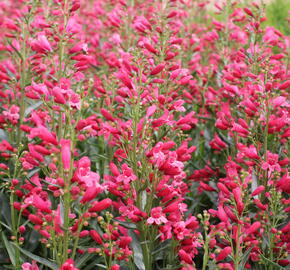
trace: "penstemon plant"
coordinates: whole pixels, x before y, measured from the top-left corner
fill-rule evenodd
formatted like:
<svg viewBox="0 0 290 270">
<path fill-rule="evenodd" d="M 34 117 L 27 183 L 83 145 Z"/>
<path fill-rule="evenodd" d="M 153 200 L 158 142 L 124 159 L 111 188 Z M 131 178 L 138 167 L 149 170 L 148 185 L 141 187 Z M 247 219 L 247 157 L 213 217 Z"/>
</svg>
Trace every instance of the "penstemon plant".
<svg viewBox="0 0 290 270">
<path fill-rule="evenodd" d="M 205 1 L 163 0 L 49 0 L 1 1 L 0 59 L 0 223 L 0 269 L 31 270 L 49 269 L 74 270 L 80 269 L 135 270 L 201 270 L 282 269 L 289 265 L 289 205 L 290 181 L 288 168 L 289 126 L 289 38 L 268 24 L 265 15 L 267 6 L 262 2 L 220 1 L 213 6 Z"/>
</svg>

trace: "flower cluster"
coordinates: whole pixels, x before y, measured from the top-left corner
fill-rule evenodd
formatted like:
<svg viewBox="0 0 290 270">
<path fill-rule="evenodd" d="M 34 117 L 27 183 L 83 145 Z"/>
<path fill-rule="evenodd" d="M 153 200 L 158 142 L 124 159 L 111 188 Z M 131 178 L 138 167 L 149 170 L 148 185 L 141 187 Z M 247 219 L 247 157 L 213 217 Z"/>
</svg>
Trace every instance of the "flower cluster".
<svg viewBox="0 0 290 270">
<path fill-rule="evenodd" d="M 290 132 L 289 123 L 289 37 L 266 24 L 265 7 L 254 2 L 246 7 L 237 2 L 225 1 L 215 4 L 215 15 L 206 2 L 185 0 L 140 1 L 112 0 L 59 0 L 4 1 L 0 5 L 0 101 L 1 105 L 0 114 L 0 205 L 1 235 L 7 254 L 0 258 L 0 264 L 14 269 L 37 270 L 42 268 L 68 270 L 104 268 L 108 270 L 129 269 L 176 269 L 180 270 L 209 269 L 272 269 L 289 265 L 288 255 L 290 250 L 290 226 L 288 221 L 290 185 L 288 149 Z"/>
</svg>

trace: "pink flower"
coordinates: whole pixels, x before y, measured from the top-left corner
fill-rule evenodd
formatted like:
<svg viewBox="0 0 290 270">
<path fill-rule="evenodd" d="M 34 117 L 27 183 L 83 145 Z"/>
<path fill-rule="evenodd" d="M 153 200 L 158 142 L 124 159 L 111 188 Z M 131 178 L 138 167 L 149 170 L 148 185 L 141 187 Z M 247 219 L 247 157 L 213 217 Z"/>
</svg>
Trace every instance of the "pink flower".
<svg viewBox="0 0 290 270">
<path fill-rule="evenodd" d="M 93 199 L 102 191 L 103 191 L 103 187 L 99 184 L 99 180 L 100 178 L 99 174 L 92 172 L 90 168 L 91 163 L 88 157 L 84 157 L 79 160 L 77 169 L 75 175 L 81 184 L 84 184 L 86 190 L 84 195 L 80 202 L 83 203 L 87 202 Z"/>
<path fill-rule="evenodd" d="M 112 270 L 119 270 L 120 268 L 120 266 L 116 264 L 115 264 L 109 269 Z"/>
<path fill-rule="evenodd" d="M 54 101 L 57 103 L 62 104 L 66 104 L 66 100 L 62 92 L 62 89 L 61 88 L 56 86 L 57 87 L 53 87 L 52 92 L 53 98 L 54 96 Z"/>
<path fill-rule="evenodd" d="M 264 163 L 263 161 L 262 164 L 261 168 L 264 170 L 269 170 L 269 174 L 273 172 L 274 171 L 280 172 L 281 170 L 281 168 L 278 162 L 279 157 L 278 154 L 274 154 L 269 151 L 267 151 L 267 159 Z"/>
<path fill-rule="evenodd" d="M 286 173 L 277 183 L 277 187 L 284 192 L 287 192 L 285 193 L 290 194 L 290 178 Z"/>
<path fill-rule="evenodd" d="M 89 212 L 99 212 L 108 208 L 112 205 L 112 200 L 109 198 L 107 198 L 100 201 L 93 202 L 93 206 L 89 209 Z"/>
<path fill-rule="evenodd" d="M 66 31 L 70 34 L 75 34 L 80 32 L 82 28 L 82 27 L 77 21 L 75 17 L 71 17 L 68 21 L 66 28 Z"/>
<path fill-rule="evenodd" d="M 178 254 L 181 260 L 188 264 L 192 264 L 192 262 L 193 262 L 191 257 L 187 252 L 182 249 L 180 250 L 179 250 Z"/>
<path fill-rule="evenodd" d="M 32 140 L 34 137 L 38 137 L 44 141 L 52 144 L 57 145 L 57 141 L 55 137 L 47 128 L 43 126 L 38 126 L 40 127 L 32 128 L 29 135 L 29 136 Z"/>
<path fill-rule="evenodd" d="M 28 263 L 27 262 L 22 264 L 22 270 L 39 270 L 39 269 L 35 261 L 32 261 L 32 264 Z"/>
<path fill-rule="evenodd" d="M 248 146 L 250 147 L 245 147 L 244 152 L 247 157 L 251 159 L 260 159 L 260 157 L 258 155 L 256 147 L 253 145 Z"/>
<path fill-rule="evenodd" d="M 227 145 L 224 141 L 223 143 L 222 139 L 216 134 L 215 133 L 214 138 L 211 142 L 210 140 L 209 146 L 210 144 L 211 148 L 218 150 L 221 150 L 227 147 Z"/>
<path fill-rule="evenodd" d="M 18 106 L 14 105 L 12 105 L 9 110 L 5 111 L 3 111 L 3 115 L 4 115 L 6 119 L 14 125 L 16 125 L 20 116 L 19 117 L 19 112 L 20 110 Z"/>
<path fill-rule="evenodd" d="M 218 208 L 217 214 L 219 219 L 224 222 L 227 222 L 228 221 L 228 217 L 225 211 L 224 210 L 223 206 L 221 205 L 219 205 Z"/>
<path fill-rule="evenodd" d="M 71 155 L 71 148 L 70 150 L 71 145 L 71 141 L 69 140 L 61 139 L 60 141 L 61 149 L 61 153 L 63 166 L 64 170 L 68 170 L 70 169 Z"/>
<path fill-rule="evenodd" d="M 232 249 L 232 248 L 228 246 L 229 247 L 225 247 L 224 250 L 223 248 L 217 257 L 216 258 L 217 262 L 218 261 L 224 260 L 230 253 L 231 255 Z"/>
<path fill-rule="evenodd" d="M 100 111 L 103 116 L 109 121 L 113 121 L 114 123 L 115 120 L 116 119 L 112 116 L 110 112 L 103 108 L 101 108 Z"/>
<path fill-rule="evenodd" d="M 165 65 L 166 64 L 162 63 L 158 65 L 154 68 L 152 70 L 150 74 L 151 75 L 156 75 L 162 71 L 164 69 Z"/>
<path fill-rule="evenodd" d="M 176 237 L 178 240 L 182 240 L 187 236 L 189 235 L 189 231 L 190 230 L 186 229 L 186 225 L 184 221 L 181 221 L 174 224 L 174 229 L 173 231 L 176 236 Z"/>
<path fill-rule="evenodd" d="M 37 39 L 32 41 L 31 44 L 32 50 L 33 50 L 39 53 L 43 53 L 52 52 L 52 48 L 45 35 L 41 34 L 40 34 Z"/>
<path fill-rule="evenodd" d="M 255 196 L 260 194 L 261 193 L 265 190 L 265 187 L 261 185 L 255 189 L 252 193 L 251 196 Z"/>
<path fill-rule="evenodd" d="M 261 227 L 261 223 L 258 221 L 257 221 L 253 223 L 247 231 L 247 233 L 248 235 L 255 232 Z"/>
<path fill-rule="evenodd" d="M 45 200 L 43 199 L 38 195 L 37 194 L 33 194 L 33 195 L 27 198 L 26 198 L 24 202 L 29 205 L 32 205 L 37 209 L 43 212 L 47 213 L 51 213 L 53 211 L 49 208 L 51 207 L 51 202 L 49 200 Z"/>
<path fill-rule="evenodd" d="M 162 211 L 162 207 L 156 207 L 151 209 L 151 216 L 147 219 L 147 223 L 150 224 L 155 224 L 160 225 L 161 223 L 165 223 L 164 224 L 168 222 L 168 221 L 165 216 L 165 215 Z"/>
<path fill-rule="evenodd" d="M 68 259 L 60 268 L 59 270 L 80 270 L 74 266 L 74 261 L 72 259 Z"/>
<path fill-rule="evenodd" d="M 151 106 L 147 109 L 146 116 L 148 118 L 152 116 L 155 112 L 157 108 L 156 105 L 153 105 Z"/>
<path fill-rule="evenodd" d="M 94 230 L 90 230 L 90 231 L 89 233 L 93 240 L 97 242 L 97 243 L 101 245 L 103 242 L 101 237 L 98 232 Z"/>
<path fill-rule="evenodd" d="M 85 184 L 86 188 L 85 194 L 84 195 L 80 202 L 83 203 L 90 201 L 96 197 L 99 193 L 103 191 L 103 187 L 99 184 L 99 180 L 100 178 L 99 174 L 95 173 L 90 171 L 90 172 L 87 173 L 85 177 L 84 175 L 81 179 Z"/>
<path fill-rule="evenodd" d="M 33 99 L 38 99 L 43 95 L 47 98 L 49 93 L 46 85 L 42 83 L 40 84 L 38 84 L 33 81 L 32 80 L 32 84 L 29 86 L 28 86 L 25 88 L 26 92 L 26 96 Z"/>
</svg>

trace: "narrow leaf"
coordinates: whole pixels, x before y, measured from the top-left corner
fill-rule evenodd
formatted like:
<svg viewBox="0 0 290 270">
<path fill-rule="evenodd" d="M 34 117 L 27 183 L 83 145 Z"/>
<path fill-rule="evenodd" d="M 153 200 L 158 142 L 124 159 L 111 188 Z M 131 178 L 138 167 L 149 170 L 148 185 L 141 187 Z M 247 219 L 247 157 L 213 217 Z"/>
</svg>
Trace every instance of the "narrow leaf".
<svg viewBox="0 0 290 270">
<path fill-rule="evenodd" d="M 3 231 L 2 234 L 2 238 L 7 251 L 10 259 L 14 267 L 16 265 L 15 262 L 15 251 L 11 244 L 13 242 L 8 241 Z"/>
<path fill-rule="evenodd" d="M 3 129 L 0 129 L 0 137 L 1 141 L 4 140 L 8 141 L 8 137 L 6 133 Z"/>
<path fill-rule="evenodd" d="M 0 216 L 0 220 L 5 221 L 6 224 L 11 227 L 11 214 L 9 200 L 7 196 L 3 193 L 0 193 Z M 2 215 L 3 218 L 1 218 Z"/>
<path fill-rule="evenodd" d="M 252 249 L 253 248 L 248 248 L 250 249 L 247 249 L 245 253 L 243 255 L 241 261 L 239 265 L 239 269 L 238 267 L 239 270 L 243 270 L 247 261 L 248 261 L 249 256 Z"/>
<path fill-rule="evenodd" d="M 285 269 L 278 264 L 272 261 L 267 258 L 262 254 L 260 254 L 261 258 L 266 262 L 271 265 L 275 267 L 274 269 L 279 269 L 280 270 Z"/>
<path fill-rule="evenodd" d="M 57 270 L 59 269 L 57 265 L 54 263 L 44 258 L 38 256 L 34 254 L 33 254 L 30 252 L 21 248 L 16 245 L 15 245 L 23 254 L 35 261 L 43 265 L 44 265 L 53 270 Z"/>
<path fill-rule="evenodd" d="M 82 267 L 84 263 L 86 265 L 87 262 L 93 255 L 89 253 L 85 253 L 85 254 L 76 260 L 76 266 L 77 268 L 81 268 L 81 265 Z"/>
<path fill-rule="evenodd" d="M 104 265 L 100 264 L 96 264 L 96 266 L 98 266 L 104 269 L 106 269 L 108 268 Z"/>
<path fill-rule="evenodd" d="M 131 246 L 134 253 L 134 262 L 138 269 L 141 270 L 145 270 L 145 266 L 144 263 L 142 250 L 141 245 L 134 231 L 130 230 L 129 231 L 128 233 L 132 238 Z"/>
<path fill-rule="evenodd" d="M 35 103 L 28 107 L 25 111 L 25 117 L 29 116 L 29 115 L 32 111 L 36 109 L 44 102 L 41 101 L 39 101 Z"/>
<path fill-rule="evenodd" d="M 132 223 L 121 221 L 117 219 L 112 219 L 116 222 L 117 222 L 122 226 L 128 229 L 137 229 L 136 225 L 133 223 Z"/>
</svg>

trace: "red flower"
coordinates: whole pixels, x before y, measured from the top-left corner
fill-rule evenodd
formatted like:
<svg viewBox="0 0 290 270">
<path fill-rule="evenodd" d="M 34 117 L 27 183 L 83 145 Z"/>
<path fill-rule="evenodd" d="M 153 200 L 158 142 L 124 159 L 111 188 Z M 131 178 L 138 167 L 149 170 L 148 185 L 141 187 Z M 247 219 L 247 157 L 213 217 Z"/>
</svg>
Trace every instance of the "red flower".
<svg viewBox="0 0 290 270">
<path fill-rule="evenodd" d="M 229 247 L 225 247 L 224 250 L 223 248 L 217 257 L 216 258 L 217 262 L 218 261 L 224 260 L 230 253 L 231 255 L 232 249 L 232 248 L 228 246 Z"/>
<path fill-rule="evenodd" d="M 99 212 L 108 208 L 112 205 L 112 200 L 108 198 L 106 198 L 101 201 L 97 202 L 93 202 L 93 206 L 89 209 L 89 212 Z"/>
<path fill-rule="evenodd" d="M 72 259 L 68 259 L 60 268 L 59 270 L 80 270 L 74 266 L 74 261 Z"/>
<path fill-rule="evenodd" d="M 187 252 L 182 249 L 180 250 L 179 250 L 178 254 L 181 260 L 185 262 L 185 263 L 192 264 L 192 262 L 193 262 L 191 257 Z"/>
</svg>

